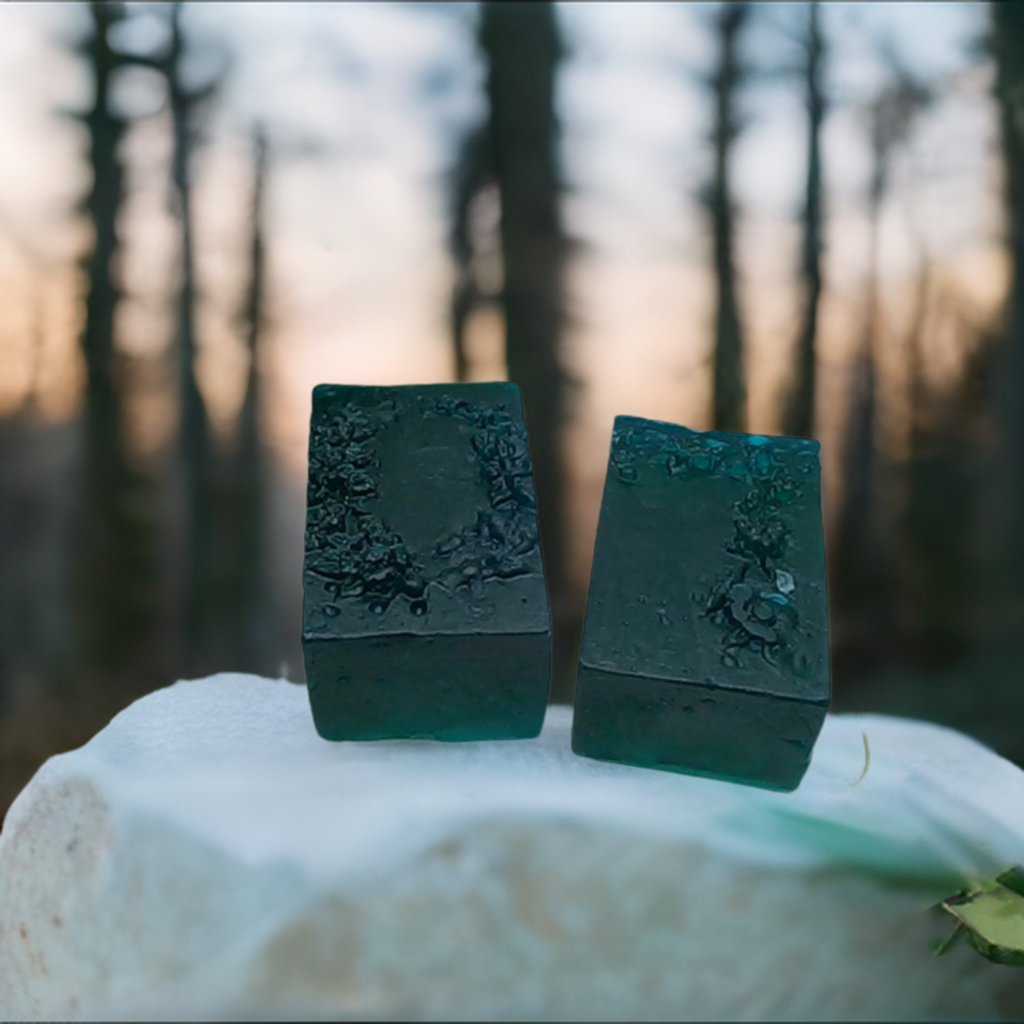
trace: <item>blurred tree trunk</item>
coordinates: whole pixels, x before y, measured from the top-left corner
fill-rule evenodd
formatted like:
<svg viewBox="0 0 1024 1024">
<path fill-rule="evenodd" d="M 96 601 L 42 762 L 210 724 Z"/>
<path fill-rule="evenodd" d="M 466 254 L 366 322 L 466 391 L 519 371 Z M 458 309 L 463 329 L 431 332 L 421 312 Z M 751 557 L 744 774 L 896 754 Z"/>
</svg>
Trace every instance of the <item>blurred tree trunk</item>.
<svg viewBox="0 0 1024 1024">
<path fill-rule="evenodd" d="M 32 280 L 29 295 L 31 322 L 26 339 L 29 351 L 29 376 L 16 409 L 0 415 L 0 555 L 0 659 L 0 721 L 18 678 L 38 673 L 47 652 L 68 649 L 68 637 L 44 625 L 47 620 L 52 624 L 66 617 L 67 607 L 55 608 L 54 595 L 62 592 L 44 566 L 56 556 L 67 561 L 66 539 L 53 528 L 57 506 L 69 507 L 66 493 L 58 497 L 58 488 L 65 490 L 65 482 L 52 478 L 52 458 L 48 458 L 56 430 L 47 424 L 40 405 L 45 361 L 45 275 L 48 263 L 21 235 L 4 224 L 6 241 L 14 243 Z"/>
<path fill-rule="evenodd" d="M 38 625 L 39 596 L 40 527 L 46 522 L 46 498 L 53 497 L 43 489 L 54 481 L 44 479 L 39 466 L 44 428 L 27 403 L 12 414 L 0 416 L 0 522 L 0 624 L 0 722 L 10 708 L 18 678 L 29 674 L 42 653 Z"/>
<path fill-rule="evenodd" d="M 232 549 L 228 601 L 234 620 L 235 648 L 232 664 L 256 672 L 270 671 L 265 619 L 266 575 L 264 460 L 261 409 L 261 343 L 263 320 L 265 268 L 264 215 L 267 144 L 262 128 L 256 130 L 253 141 L 253 188 L 249 258 L 249 280 L 244 309 L 249 366 L 243 402 L 239 413 L 238 444 L 234 469 L 234 514 L 225 525 L 225 541 Z"/>
<path fill-rule="evenodd" d="M 872 172 L 868 203 L 870 231 L 870 252 L 864 314 L 859 345 L 850 372 L 851 401 L 842 450 L 842 491 L 830 561 L 831 595 L 839 628 L 833 632 L 834 663 L 840 677 L 860 675 L 877 667 L 882 646 L 879 631 L 884 614 L 887 584 L 879 550 L 880 514 L 877 506 L 876 361 L 880 216 L 888 178 L 889 150 L 872 123 Z"/>
<path fill-rule="evenodd" d="M 173 131 L 172 177 L 177 198 L 177 211 L 181 226 L 181 284 L 178 302 L 177 350 L 179 366 L 180 444 L 184 515 L 184 654 L 186 671 L 197 672 L 207 655 L 213 586 L 212 543 L 213 489 L 210 427 L 204 401 L 196 378 L 196 294 L 190 164 L 193 146 L 193 116 L 198 101 L 206 95 L 188 90 L 180 77 L 184 46 L 181 24 L 182 2 L 175 2 L 171 9 L 171 43 L 166 63 Z"/>
<path fill-rule="evenodd" d="M 870 232 L 870 259 L 861 338 L 850 372 L 851 401 L 842 451 L 843 489 L 831 562 L 835 607 L 844 625 L 839 638 L 839 662 L 846 665 L 846 652 L 856 649 L 863 655 L 878 640 L 874 630 L 876 606 L 881 602 L 883 586 L 877 548 L 878 511 L 876 505 L 876 355 L 879 222 L 882 193 L 876 152 L 874 177 L 869 204 Z M 849 642 L 842 642 L 843 636 L 849 636 Z"/>
<path fill-rule="evenodd" d="M 975 547 L 983 484 L 983 438 L 991 377 L 992 339 L 983 332 L 972 337 L 962 373 L 948 383 L 936 384 L 926 380 L 923 351 L 925 315 L 930 276 L 929 265 L 923 262 L 918 286 L 917 313 L 909 340 L 911 426 L 907 478 L 907 496 L 902 525 L 901 551 L 906 555 L 900 572 L 904 583 L 906 612 L 898 623 L 910 662 L 935 670 L 956 663 L 968 654 L 976 638 L 972 613 L 977 597 L 978 574 Z"/>
<path fill-rule="evenodd" d="M 738 93 L 746 75 L 740 60 L 739 43 L 751 12 L 748 3 L 724 3 L 717 20 L 718 46 L 717 65 L 710 82 L 715 104 L 711 139 L 714 153 L 714 167 L 706 201 L 712 224 L 715 278 L 717 291 L 713 363 L 713 429 L 743 432 L 746 428 L 746 393 L 743 334 L 738 302 L 735 263 L 735 229 L 731 182 L 732 149 L 741 127 L 738 111 Z"/>
<path fill-rule="evenodd" d="M 802 272 L 803 310 L 792 383 L 783 420 L 783 433 L 790 436 L 813 437 L 815 433 L 815 398 L 817 375 L 816 345 L 818 328 L 818 316 L 822 286 L 823 219 L 821 131 L 828 104 L 822 79 L 826 52 L 820 22 L 820 3 L 813 2 L 808 5 L 808 25 L 805 46 L 804 80 L 807 115 L 807 172 L 803 218 Z"/>
<path fill-rule="evenodd" d="M 107 101 L 111 76 L 125 60 L 111 48 L 107 35 L 111 27 L 125 16 L 121 5 L 93 2 L 89 6 L 94 30 L 84 50 L 95 80 L 95 100 L 84 118 L 89 135 L 93 179 L 86 205 L 95 238 L 87 260 L 88 289 L 81 345 L 85 365 L 83 490 L 73 601 L 82 649 L 87 662 L 101 668 L 121 667 L 145 654 L 155 622 L 153 525 L 145 481 L 129 465 L 122 408 L 123 368 L 114 345 L 114 316 L 119 294 L 114 274 L 118 252 L 117 222 L 123 199 L 123 172 L 118 151 L 127 123 L 112 112 Z"/>
<path fill-rule="evenodd" d="M 518 3 L 505 1 L 483 3 L 479 38 L 488 63 L 487 92 L 490 103 L 490 140 L 494 171 L 501 197 L 501 240 L 504 269 L 503 301 L 506 326 L 506 349 L 509 378 L 522 389 L 538 502 L 538 513 L 551 606 L 553 637 L 553 697 L 569 700 L 574 679 L 574 648 L 580 623 L 567 586 L 565 487 L 562 442 L 568 378 L 558 355 L 564 319 L 563 271 L 567 248 L 560 217 L 560 184 L 557 163 L 558 126 L 554 108 L 555 78 L 562 51 L 552 2 Z"/>
<path fill-rule="evenodd" d="M 999 472 L 1001 487 L 1003 526 L 998 531 L 998 563 L 1004 578 L 1002 600 L 1009 599 L 1018 626 L 1024 609 L 1024 531 L 1020 526 L 1024 519 L 1024 5 L 1016 3 L 992 3 L 992 40 L 996 61 L 995 91 L 999 110 L 1006 185 L 1008 244 L 1011 261 L 1011 276 L 1005 336 L 1003 341 L 996 410 L 1001 444 Z"/>
<path fill-rule="evenodd" d="M 931 92 L 904 69 L 890 51 L 885 52 L 890 74 L 867 110 L 872 163 L 868 199 L 870 254 L 861 338 L 851 372 L 851 403 L 843 449 L 843 493 L 830 555 L 831 592 L 839 628 L 834 632 L 834 661 L 840 675 L 860 675 L 877 667 L 893 640 L 894 561 L 890 547 L 888 494 L 878 487 L 879 459 L 876 370 L 880 320 L 879 297 L 880 219 L 890 180 L 892 158 L 897 147 L 906 141 L 917 116 L 931 100 Z"/>
<path fill-rule="evenodd" d="M 474 202 L 486 187 L 494 182 L 494 168 L 489 124 L 485 123 L 467 136 L 461 149 L 452 182 L 452 208 L 449 244 L 455 264 L 456 275 L 451 304 L 451 325 L 456 380 L 462 382 L 468 380 L 470 367 L 466 341 L 466 329 L 469 316 L 477 307 L 483 297 L 475 276 L 474 259 L 476 251 L 472 220 Z"/>
</svg>

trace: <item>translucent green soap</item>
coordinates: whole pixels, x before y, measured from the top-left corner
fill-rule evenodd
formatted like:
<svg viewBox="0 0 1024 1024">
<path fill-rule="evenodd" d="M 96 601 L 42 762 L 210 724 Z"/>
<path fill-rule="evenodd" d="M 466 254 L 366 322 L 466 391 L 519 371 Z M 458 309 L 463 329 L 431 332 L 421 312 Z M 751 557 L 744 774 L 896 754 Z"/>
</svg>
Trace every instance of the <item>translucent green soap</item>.
<svg viewBox="0 0 1024 1024">
<path fill-rule="evenodd" d="M 804 774 L 830 702 L 828 616 L 817 441 L 693 430 L 678 425 L 624 416 L 616 419 L 596 543 L 578 675 L 572 743 L 575 753 L 596 758 L 723 779 L 783 791 L 795 789 Z"/>
<path fill-rule="evenodd" d="M 550 675 L 550 627 L 529 453 L 518 387 L 508 383 L 374 387 L 323 385 L 313 389 L 304 570 L 303 645 L 311 708 L 318 733 L 331 741 L 401 738 L 468 740 L 527 738 L 539 734 L 547 701 Z"/>
</svg>

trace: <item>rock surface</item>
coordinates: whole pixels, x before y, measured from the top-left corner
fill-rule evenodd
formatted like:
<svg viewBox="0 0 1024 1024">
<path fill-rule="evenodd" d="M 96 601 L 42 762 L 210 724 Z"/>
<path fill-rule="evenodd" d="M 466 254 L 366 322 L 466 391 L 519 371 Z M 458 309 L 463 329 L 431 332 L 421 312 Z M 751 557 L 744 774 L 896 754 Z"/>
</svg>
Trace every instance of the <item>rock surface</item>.
<svg viewBox="0 0 1024 1024">
<path fill-rule="evenodd" d="M 266 1017 L 724 1019 L 1019 1019 L 1024 1012 L 1024 971 L 992 965 L 962 944 L 937 961 L 929 944 L 949 934 L 952 921 L 927 907 L 968 878 L 1024 861 L 1024 772 L 961 734 L 921 723 L 878 716 L 829 716 L 800 789 L 784 794 L 577 758 L 569 752 L 570 711 L 551 708 L 539 739 L 452 745 L 419 740 L 335 745 L 316 736 L 304 687 L 250 676 L 227 675 L 177 684 L 134 703 L 83 748 L 48 761 L 11 808 L 0 839 L 0 1018 Z M 871 744 L 870 768 L 858 784 L 864 764 L 863 731 Z"/>
</svg>

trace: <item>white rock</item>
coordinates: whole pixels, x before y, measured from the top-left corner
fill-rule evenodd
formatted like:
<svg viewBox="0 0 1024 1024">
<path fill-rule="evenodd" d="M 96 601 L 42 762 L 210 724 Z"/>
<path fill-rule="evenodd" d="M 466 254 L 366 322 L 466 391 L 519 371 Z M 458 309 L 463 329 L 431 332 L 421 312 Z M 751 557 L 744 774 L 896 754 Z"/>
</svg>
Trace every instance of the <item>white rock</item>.
<svg viewBox="0 0 1024 1024">
<path fill-rule="evenodd" d="M 951 920 L 927 907 L 969 878 L 1024 861 L 1024 772 L 965 736 L 927 724 L 871 715 L 828 717 L 805 782 L 791 795 L 580 759 L 569 751 L 570 711 L 553 708 L 538 740 L 471 744 L 416 742 L 329 744 L 315 734 L 304 689 L 282 681 L 224 675 L 175 685 L 138 700 L 84 747 L 48 761 L 11 808 L 0 841 L 0 1016 L 7 1018 L 269 1017 L 719 1019 L 1019 1019 L 1024 1012 L 1024 971 L 991 965 L 965 945 L 936 960 L 929 943 L 950 933 Z M 856 786 L 864 764 L 863 730 L 871 743 L 870 769 Z"/>
</svg>

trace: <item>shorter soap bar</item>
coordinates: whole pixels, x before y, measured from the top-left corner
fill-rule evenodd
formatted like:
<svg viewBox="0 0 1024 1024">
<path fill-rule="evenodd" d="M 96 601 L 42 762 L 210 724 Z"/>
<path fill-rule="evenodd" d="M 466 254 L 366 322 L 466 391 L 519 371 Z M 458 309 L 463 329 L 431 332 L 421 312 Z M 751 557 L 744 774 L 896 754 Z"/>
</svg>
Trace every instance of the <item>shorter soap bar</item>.
<svg viewBox="0 0 1024 1024">
<path fill-rule="evenodd" d="M 794 790 L 803 776 L 830 703 L 827 589 L 820 503 L 819 445 L 812 440 L 690 430 L 673 424 L 620 415 L 616 418 L 596 542 L 578 674 L 572 742 L 575 753 L 596 758 L 711 777 L 783 791 Z"/>
<path fill-rule="evenodd" d="M 513 739 L 537 736 L 543 723 L 550 681 L 550 627 L 530 461 L 519 389 L 511 383 L 374 387 L 325 385 L 314 388 L 310 438 L 304 573 L 303 644 L 308 689 L 315 725 L 321 736 L 333 740 L 412 738 L 447 740 Z"/>
</svg>

